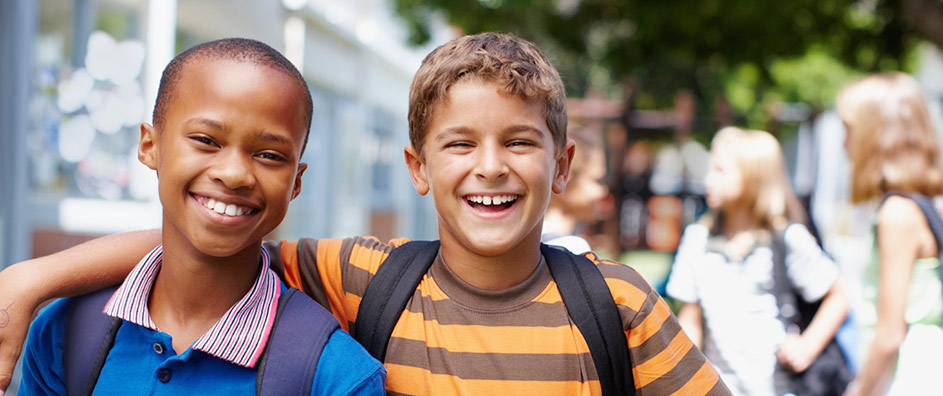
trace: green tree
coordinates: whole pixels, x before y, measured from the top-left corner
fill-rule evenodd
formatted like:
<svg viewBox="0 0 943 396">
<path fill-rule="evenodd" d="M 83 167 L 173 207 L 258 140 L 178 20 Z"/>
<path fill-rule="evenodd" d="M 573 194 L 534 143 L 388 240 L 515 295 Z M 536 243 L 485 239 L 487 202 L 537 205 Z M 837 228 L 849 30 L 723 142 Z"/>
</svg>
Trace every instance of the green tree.
<svg viewBox="0 0 943 396">
<path fill-rule="evenodd" d="M 685 89 L 700 97 L 701 112 L 706 112 L 719 94 L 730 96 L 734 109 L 747 116 L 762 113 L 768 101 L 802 101 L 819 107 L 828 104 L 839 86 L 857 73 L 906 69 L 913 49 L 923 39 L 943 48 L 943 0 L 801 0 L 779 1 L 745 0 L 677 0 L 657 1 L 631 0 L 391 0 L 397 13 L 408 23 L 412 42 L 423 43 L 429 39 L 428 22 L 436 14 L 468 34 L 486 31 L 510 32 L 535 42 L 552 58 L 560 70 L 571 96 L 583 96 L 589 88 L 600 90 L 613 99 L 621 96 L 623 83 L 632 86 L 638 108 L 669 108 L 676 92 Z M 761 122 L 761 117 L 748 117 L 752 124 Z"/>
</svg>

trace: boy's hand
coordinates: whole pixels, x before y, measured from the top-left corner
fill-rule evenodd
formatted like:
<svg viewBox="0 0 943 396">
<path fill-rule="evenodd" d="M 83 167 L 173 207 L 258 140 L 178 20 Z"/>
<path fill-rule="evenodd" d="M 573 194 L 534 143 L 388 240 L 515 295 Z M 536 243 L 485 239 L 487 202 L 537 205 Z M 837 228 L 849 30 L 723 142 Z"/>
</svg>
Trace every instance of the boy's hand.
<svg viewBox="0 0 943 396">
<path fill-rule="evenodd" d="M 821 351 L 805 339 L 799 335 L 790 333 L 786 335 L 780 344 L 777 353 L 777 357 L 780 363 L 788 370 L 795 373 L 800 373 L 806 370 L 811 364 Z"/>
<path fill-rule="evenodd" d="M 37 304 L 30 296 L 27 279 L 23 277 L 28 275 L 29 265 L 14 265 L 0 272 L 0 396 L 3 396 L 4 392 L 11 383 L 15 365 L 22 350 L 32 316 L 33 311 Z"/>
</svg>

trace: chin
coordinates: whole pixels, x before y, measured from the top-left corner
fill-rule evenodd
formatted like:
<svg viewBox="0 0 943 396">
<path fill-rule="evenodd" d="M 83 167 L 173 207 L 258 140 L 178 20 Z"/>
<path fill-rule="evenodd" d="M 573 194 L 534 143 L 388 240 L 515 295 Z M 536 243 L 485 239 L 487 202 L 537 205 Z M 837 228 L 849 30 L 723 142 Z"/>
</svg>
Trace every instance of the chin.
<svg viewBox="0 0 943 396">
<path fill-rule="evenodd" d="M 220 243 L 221 241 L 214 243 L 205 244 L 202 246 L 195 246 L 199 251 L 204 254 L 211 257 L 217 257 L 221 258 L 234 256 L 245 248 L 245 246 L 239 246 L 235 243 Z"/>
<path fill-rule="evenodd" d="M 484 240 L 470 240 L 471 250 L 480 256 L 489 257 L 501 256 L 520 246 L 522 239 L 518 238 L 499 238 Z"/>
</svg>

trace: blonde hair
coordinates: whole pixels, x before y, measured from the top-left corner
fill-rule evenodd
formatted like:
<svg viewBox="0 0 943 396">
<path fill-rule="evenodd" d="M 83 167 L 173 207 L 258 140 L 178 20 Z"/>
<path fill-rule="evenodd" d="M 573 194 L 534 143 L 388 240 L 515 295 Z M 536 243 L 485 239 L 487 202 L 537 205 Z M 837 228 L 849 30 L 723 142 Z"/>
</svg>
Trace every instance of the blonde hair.
<svg viewBox="0 0 943 396">
<path fill-rule="evenodd" d="M 904 73 L 895 72 L 886 74 L 872 75 L 849 84 L 838 95 L 836 106 L 848 134 L 848 153 L 854 168 L 851 183 L 853 202 L 860 202 L 880 196 L 891 190 L 934 196 L 943 194 L 943 171 L 941 167 L 938 141 L 922 93 L 915 79 Z"/>
<path fill-rule="evenodd" d="M 749 130 L 733 127 L 727 127 L 720 130 L 713 139 L 711 145 L 711 151 L 733 156 L 742 177 L 742 194 L 736 205 L 748 211 L 757 226 L 768 230 L 781 229 L 792 223 L 806 223 L 806 213 L 788 182 L 782 150 L 776 138 L 767 132 L 758 130 Z M 714 224 L 714 231 L 719 233 L 721 224 Z"/>
</svg>

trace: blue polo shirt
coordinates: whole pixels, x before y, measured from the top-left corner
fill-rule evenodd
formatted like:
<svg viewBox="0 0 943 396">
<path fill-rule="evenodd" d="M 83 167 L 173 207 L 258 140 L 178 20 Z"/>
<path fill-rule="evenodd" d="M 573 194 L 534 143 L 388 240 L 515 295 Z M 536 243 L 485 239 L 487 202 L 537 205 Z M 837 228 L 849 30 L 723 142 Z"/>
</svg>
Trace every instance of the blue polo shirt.
<svg viewBox="0 0 943 396">
<path fill-rule="evenodd" d="M 151 321 L 146 307 L 149 294 L 160 265 L 162 252 L 160 246 L 140 262 L 117 291 L 105 308 L 107 314 L 123 319 L 94 391 L 94 395 L 255 395 L 256 365 L 273 326 L 278 296 L 285 288 L 269 268 L 267 255 L 263 253 L 260 273 L 250 291 L 238 302 L 205 334 L 179 355 L 174 353 L 170 335 L 159 330 Z M 320 357 L 310 395 L 384 395 L 385 369 L 374 359 L 346 332 L 337 329 L 329 339 Z M 66 395 L 63 359 L 62 360 L 67 302 L 61 299 L 43 310 L 31 326 L 24 355 L 23 373 L 18 395 Z"/>
</svg>

